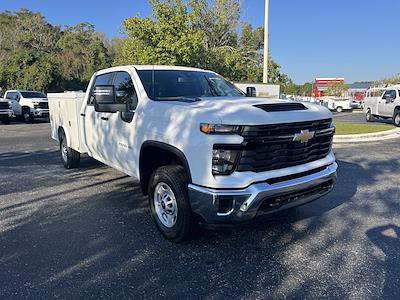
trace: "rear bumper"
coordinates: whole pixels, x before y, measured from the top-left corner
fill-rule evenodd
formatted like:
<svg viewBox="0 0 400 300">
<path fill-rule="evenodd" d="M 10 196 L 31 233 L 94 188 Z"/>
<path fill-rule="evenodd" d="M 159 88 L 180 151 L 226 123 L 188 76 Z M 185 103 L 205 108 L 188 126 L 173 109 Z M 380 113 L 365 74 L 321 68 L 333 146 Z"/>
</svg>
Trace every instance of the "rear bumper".
<svg viewBox="0 0 400 300">
<path fill-rule="evenodd" d="M 329 193 L 334 187 L 336 183 L 336 178 L 337 164 L 333 163 L 324 169 L 310 175 L 294 179 L 271 184 L 264 182 L 253 184 L 244 189 L 236 190 L 226 190 L 212 189 L 189 184 L 189 196 L 192 210 L 203 218 L 205 222 L 212 224 L 231 223 L 238 223 L 250 220 L 260 215 L 269 214 L 308 203 L 317 199 Z"/>
</svg>

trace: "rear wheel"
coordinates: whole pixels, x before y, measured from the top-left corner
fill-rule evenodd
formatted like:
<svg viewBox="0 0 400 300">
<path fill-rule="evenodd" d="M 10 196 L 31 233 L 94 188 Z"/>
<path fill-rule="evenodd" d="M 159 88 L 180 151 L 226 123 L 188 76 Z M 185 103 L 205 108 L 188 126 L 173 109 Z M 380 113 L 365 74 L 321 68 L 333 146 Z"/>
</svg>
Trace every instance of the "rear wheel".
<svg viewBox="0 0 400 300">
<path fill-rule="evenodd" d="M 340 106 L 336 108 L 336 111 L 339 113 L 343 112 L 343 107 Z"/>
<path fill-rule="evenodd" d="M 159 168 L 153 173 L 149 187 L 149 205 L 152 216 L 159 230 L 168 240 L 179 243 L 190 238 L 195 226 L 195 220 L 190 206 L 188 194 L 188 181 L 186 173 L 182 166 L 171 165 L 173 166 L 164 166 Z"/>
<path fill-rule="evenodd" d="M 396 110 L 395 114 L 394 115 L 394 125 L 398 127 L 400 127 L 400 110 Z"/>
<path fill-rule="evenodd" d="M 66 140 L 64 136 L 62 136 L 60 140 L 60 149 L 61 157 L 63 164 L 65 168 L 70 169 L 79 167 L 80 159 L 80 153 L 69 147 L 68 146 Z"/>
<path fill-rule="evenodd" d="M 374 115 L 372 115 L 371 111 L 369 108 L 366 114 L 366 121 L 369 122 L 373 122 L 375 119 Z"/>
</svg>

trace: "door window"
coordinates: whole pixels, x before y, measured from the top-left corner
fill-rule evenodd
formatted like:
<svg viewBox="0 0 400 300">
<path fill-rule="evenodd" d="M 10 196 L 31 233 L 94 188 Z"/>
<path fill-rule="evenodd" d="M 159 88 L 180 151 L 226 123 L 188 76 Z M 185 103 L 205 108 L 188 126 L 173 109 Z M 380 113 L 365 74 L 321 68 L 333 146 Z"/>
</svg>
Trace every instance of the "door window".
<svg viewBox="0 0 400 300">
<path fill-rule="evenodd" d="M 135 110 L 137 106 L 138 100 L 137 94 L 135 89 L 130 75 L 126 72 L 117 72 L 115 78 L 114 83 L 116 94 L 116 98 L 118 103 L 125 104 L 129 105 L 128 106 L 129 111 L 133 111 Z"/>
<path fill-rule="evenodd" d="M 387 90 L 383 96 L 383 99 L 391 99 L 392 101 L 396 99 L 397 95 L 396 90 L 388 90 L 388 92 Z"/>
<path fill-rule="evenodd" d="M 92 94 L 93 91 L 95 86 L 100 85 L 109 85 L 111 82 L 112 77 L 113 73 L 108 73 L 104 74 L 96 76 L 95 82 L 91 90 L 91 96 L 90 96 L 88 101 L 88 105 L 93 105 L 94 103 L 94 98 Z"/>
<path fill-rule="evenodd" d="M 16 100 L 17 98 L 18 93 L 16 92 L 8 92 L 6 95 L 6 99 L 12 100 Z"/>
<path fill-rule="evenodd" d="M 131 78 L 130 74 L 126 72 L 117 72 L 115 76 L 114 83 L 116 95 L 117 102 L 123 104 L 127 104 L 128 112 L 124 113 L 121 113 L 121 117 L 123 121 L 127 122 L 131 122 L 133 118 L 138 102 L 138 97 Z"/>
</svg>

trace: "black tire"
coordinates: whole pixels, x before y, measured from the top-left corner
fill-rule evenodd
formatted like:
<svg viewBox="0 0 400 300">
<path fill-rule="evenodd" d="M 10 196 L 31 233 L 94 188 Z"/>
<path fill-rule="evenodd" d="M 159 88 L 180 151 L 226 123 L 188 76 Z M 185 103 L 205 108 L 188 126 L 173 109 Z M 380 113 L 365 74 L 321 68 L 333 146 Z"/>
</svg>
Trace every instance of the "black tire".
<svg viewBox="0 0 400 300">
<path fill-rule="evenodd" d="M 375 118 L 373 114 L 372 114 L 370 109 L 368 109 L 366 115 L 366 120 L 367 122 L 371 122 L 375 121 Z"/>
<path fill-rule="evenodd" d="M 150 211 L 154 221 L 156 224 L 158 229 L 163 235 L 167 239 L 176 243 L 184 241 L 190 238 L 195 227 L 195 218 L 191 209 L 188 194 L 188 185 L 189 181 L 186 174 L 184 167 L 176 165 L 172 165 L 168 166 L 164 166 L 157 169 L 152 175 L 150 181 L 148 190 Z M 160 184 L 165 184 L 170 187 L 176 199 L 177 213 L 176 221 L 172 227 L 165 226 L 162 222 L 156 211 L 154 197 L 155 189 Z"/>
<path fill-rule="evenodd" d="M 33 122 L 34 121 L 34 117 L 30 111 L 30 108 L 28 107 L 23 107 L 22 110 L 22 118 L 24 122 L 28 124 Z"/>
<path fill-rule="evenodd" d="M 394 124 L 396 127 L 400 127 L 400 110 L 396 110 L 394 114 L 393 120 Z"/>
<path fill-rule="evenodd" d="M 80 161 L 80 153 L 71 148 L 67 146 L 67 144 L 66 140 L 64 136 L 61 136 L 60 141 L 60 151 L 61 159 L 65 168 L 70 169 L 79 167 Z"/>
<path fill-rule="evenodd" d="M 340 106 L 336 108 L 336 111 L 339 113 L 343 112 L 343 107 Z"/>
<path fill-rule="evenodd" d="M 6 125 L 9 125 L 10 123 L 10 118 L 6 118 L 2 120 L 2 123 Z"/>
</svg>

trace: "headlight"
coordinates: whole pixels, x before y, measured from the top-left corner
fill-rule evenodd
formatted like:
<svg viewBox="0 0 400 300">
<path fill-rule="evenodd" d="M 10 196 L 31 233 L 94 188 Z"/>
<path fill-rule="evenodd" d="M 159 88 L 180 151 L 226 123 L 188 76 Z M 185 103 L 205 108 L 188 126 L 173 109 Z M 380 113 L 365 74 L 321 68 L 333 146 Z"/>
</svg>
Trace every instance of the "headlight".
<svg viewBox="0 0 400 300">
<path fill-rule="evenodd" d="M 239 152 L 236 150 L 213 150 L 212 163 L 212 171 L 214 175 L 228 175 L 232 173 L 234 169 L 237 157 Z"/>
<path fill-rule="evenodd" d="M 200 131 L 206 134 L 237 134 L 241 132 L 241 126 L 233 125 L 210 124 L 207 123 L 204 123 L 200 124 Z"/>
</svg>

